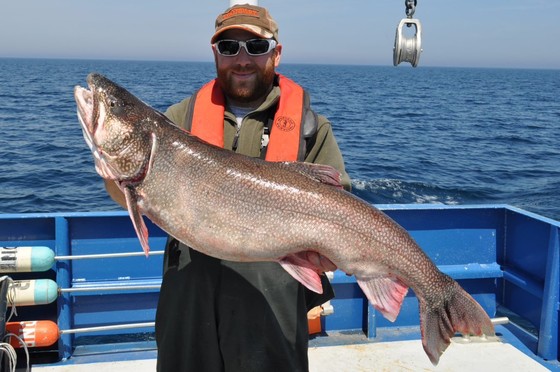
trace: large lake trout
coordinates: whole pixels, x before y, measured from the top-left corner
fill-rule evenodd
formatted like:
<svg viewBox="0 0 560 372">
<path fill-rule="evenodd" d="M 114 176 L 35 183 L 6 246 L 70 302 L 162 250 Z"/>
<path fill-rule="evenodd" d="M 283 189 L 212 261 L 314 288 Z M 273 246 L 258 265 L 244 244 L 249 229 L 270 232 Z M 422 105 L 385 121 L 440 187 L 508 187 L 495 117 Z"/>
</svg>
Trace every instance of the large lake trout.
<svg viewBox="0 0 560 372">
<path fill-rule="evenodd" d="M 452 279 L 438 269 L 404 229 L 376 208 L 340 188 L 338 172 L 331 167 L 304 163 L 270 162 L 237 154 L 208 144 L 177 127 L 162 114 L 147 105 L 123 88 L 99 74 L 90 74 L 87 78 L 89 89 L 76 86 L 74 93 L 85 139 L 93 153 L 97 171 L 102 177 L 115 181 L 125 195 L 129 213 L 143 248 L 148 253 L 148 234 L 142 215 L 146 216 L 176 239 L 201 252 L 221 259 L 235 261 L 277 261 L 296 279 L 311 290 L 321 293 L 322 289 L 317 270 L 330 266 L 354 276 L 372 305 L 388 319 L 394 322 L 409 287 L 416 293 L 419 303 L 422 344 L 432 363 L 436 365 L 455 332 L 476 335 L 494 335 L 493 325 L 481 306 Z"/>
</svg>

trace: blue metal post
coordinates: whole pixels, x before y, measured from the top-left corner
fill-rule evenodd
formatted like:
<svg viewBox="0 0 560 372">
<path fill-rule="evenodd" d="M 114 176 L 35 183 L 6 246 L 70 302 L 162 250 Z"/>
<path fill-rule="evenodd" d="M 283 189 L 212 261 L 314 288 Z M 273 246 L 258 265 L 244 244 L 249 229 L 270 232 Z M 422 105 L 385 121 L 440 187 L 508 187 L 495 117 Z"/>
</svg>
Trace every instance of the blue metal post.
<svg viewBox="0 0 560 372">
<path fill-rule="evenodd" d="M 558 360 L 558 343 L 559 325 L 558 321 L 559 301 L 560 272 L 559 268 L 560 264 L 560 256 L 559 252 L 560 248 L 559 228 L 555 226 L 551 226 L 550 238 L 548 248 L 548 254 L 546 266 L 546 272 L 542 310 L 541 311 L 541 321 L 539 333 L 537 354 L 547 360 Z"/>
<path fill-rule="evenodd" d="M 369 303 L 368 302 L 367 311 L 367 338 L 372 339 L 376 338 L 377 334 L 377 330 L 376 317 L 377 316 L 375 308 Z"/>
<path fill-rule="evenodd" d="M 69 225 L 68 220 L 64 217 L 56 217 L 55 222 L 55 235 L 56 239 L 55 244 L 56 256 L 66 256 L 71 255 L 71 248 L 69 232 Z M 59 296 L 58 303 L 58 320 L 57 322 L 59 329 L 72 329 L 71 302 L 71 297 L 69 293 L 64 293 Z M 57 284 L 59 288 L 71 288 L 71 267 L 69 261 L 56 261 L 56 274 Z M 68 359 L 72 353 L 72 345 L 73 337 L 70 333 L 60 336 L 59 343 L 59 357 L 63 360 Z"/>
</svg>

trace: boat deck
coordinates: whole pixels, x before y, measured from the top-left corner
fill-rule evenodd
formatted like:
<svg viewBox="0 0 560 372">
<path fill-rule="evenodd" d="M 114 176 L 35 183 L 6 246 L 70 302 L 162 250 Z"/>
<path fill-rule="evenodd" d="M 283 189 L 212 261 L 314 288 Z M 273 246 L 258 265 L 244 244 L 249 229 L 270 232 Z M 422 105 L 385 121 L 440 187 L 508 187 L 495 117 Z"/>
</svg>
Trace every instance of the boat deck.
<svg viewBox="0 0 560 372">
<path fill-rule="evenodd" d="M 495 340 L 476 342 L 466 342 L 460 338 L 455 338 L 452 343 L 442 357 L 437 367 L 432 365 L 425 354 L 419 340 L 400 341 L 375 343 L 367 342 L 354 344 L 330 346 L 311 346 L 309 350 L 310 372 L 334 371 L 481 371 L 509 370 L 514 371 L 549 371 L 545 367 L 534 360 L 512 345 Z M 128 361 L 104 362 L 33 367 L 33 370 L 44 372 L 105 372 L 120 371 L 153 372 L 156 368 L 156 362 L 154 358 Z"/>
</svg>

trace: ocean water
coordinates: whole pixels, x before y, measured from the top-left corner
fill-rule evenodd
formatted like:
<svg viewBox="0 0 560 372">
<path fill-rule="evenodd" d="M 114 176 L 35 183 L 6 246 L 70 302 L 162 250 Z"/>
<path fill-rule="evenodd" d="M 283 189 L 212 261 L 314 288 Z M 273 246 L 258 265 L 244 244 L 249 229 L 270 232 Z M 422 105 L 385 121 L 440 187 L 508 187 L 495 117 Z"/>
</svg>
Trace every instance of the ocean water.
<svg viewBox="0 0 560 372">
<path fill-rule="evenodd" d="M 555 219 L 560 219 L 560 112 L 560 70 L 468 69 L 454 68 L 311 65 L 283 65 L 278 70 L 303 85 L 311 94 L 313 108 L 330 119 L 343 154 L 355 194 L 372 203 L 510 204 Z M 187 96 L 216 74 L 212 63 L 7 59 L 0 60 L 0 213 L 94 211 L 119 209 L 104 192 L 102 181 L 94 171 L 92 158 L 82 136 L 76 115 L 73 86 L 85 84 L 85 76 L 93 70 L 105 74 L 160 111 Z"/>
</svg>

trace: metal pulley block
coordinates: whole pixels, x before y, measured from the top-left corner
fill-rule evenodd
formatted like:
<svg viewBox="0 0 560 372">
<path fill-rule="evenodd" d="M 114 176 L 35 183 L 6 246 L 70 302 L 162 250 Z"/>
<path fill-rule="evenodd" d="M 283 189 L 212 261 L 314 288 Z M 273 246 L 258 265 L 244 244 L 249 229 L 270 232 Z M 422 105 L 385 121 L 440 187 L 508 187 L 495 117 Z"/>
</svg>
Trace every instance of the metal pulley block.
<svg viewBox="0 0 560 372">
<path fill-rule="evenodd" d="M 395 67 L 402 62 L 408 62 L 415 68 L 418 64 L 421 51 L 422 53 L 421 44 L 421 25 L 418 19 L 407 18 L 401 20 L 397 28 L 394 49 L 393 61 Z M 406 36 L 403 31 L 404 26 L 409 27 L 415 26 L 415 34 L 411 37 Z"/>
</svg>

